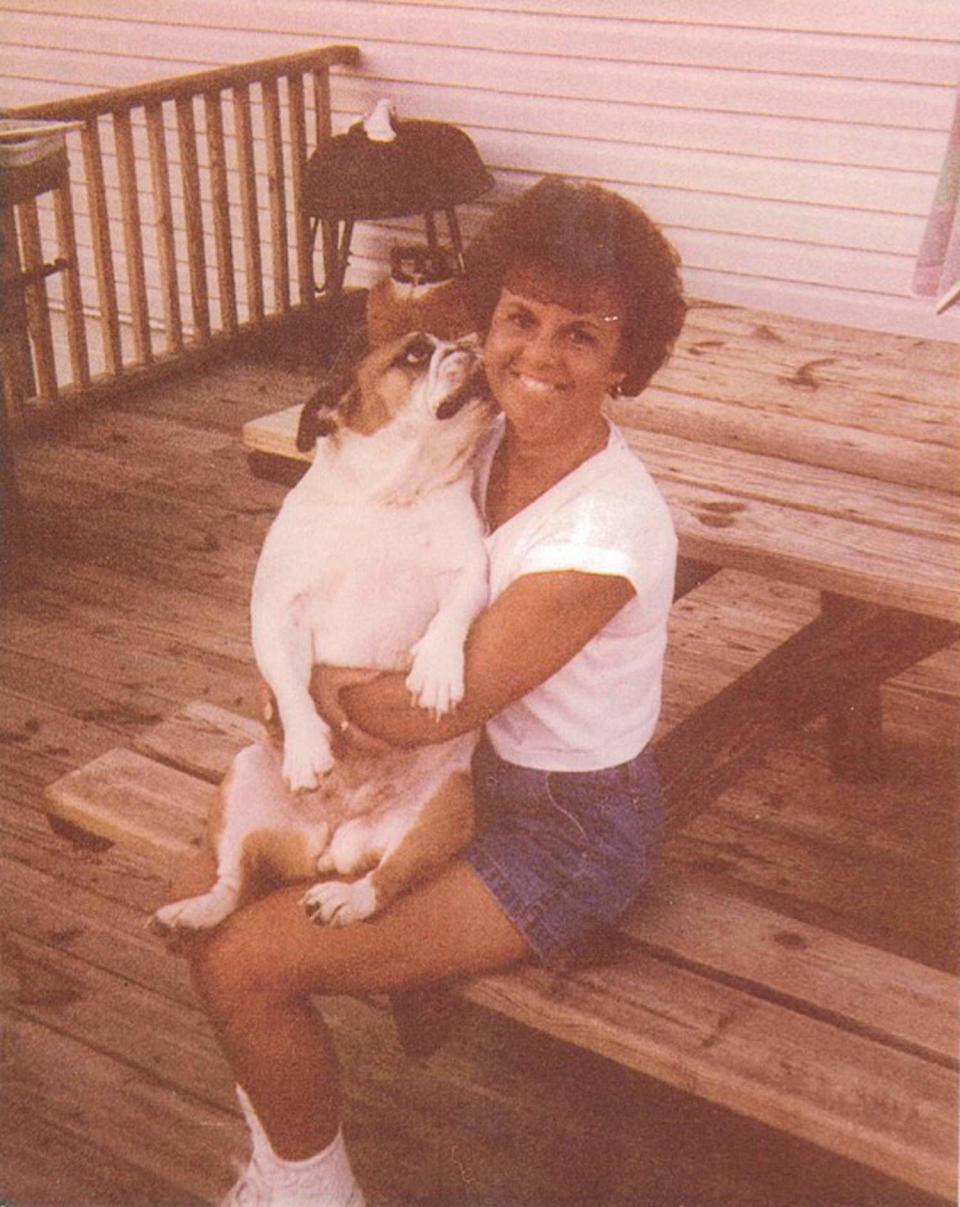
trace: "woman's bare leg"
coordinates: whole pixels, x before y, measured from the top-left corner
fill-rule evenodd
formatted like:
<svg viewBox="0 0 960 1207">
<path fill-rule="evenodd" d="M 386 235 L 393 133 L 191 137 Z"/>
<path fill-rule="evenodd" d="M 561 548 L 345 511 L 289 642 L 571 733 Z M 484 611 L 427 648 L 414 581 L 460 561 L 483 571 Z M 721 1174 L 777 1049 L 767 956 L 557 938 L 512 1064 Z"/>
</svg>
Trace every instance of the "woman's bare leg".
<svg viewBox="0 0 960 1207">
<path fill-rule="evenodd" d="M 312 994 L 387 991 L 510 965 L 530 955 L 529 947 L 475 872 L 466 863 L 456 862 L 429 883 L 403 896 L 380 916 L 341 928 L 321 928 L 308 920 L 300 903 L 304 886 L 289 886 L 238 911 L 211 933 L 192 939 L 186 946 L 196 985 L 239 1084 L 245 1089 L 277 1155 L 290 1161 L 307 1158 L 327 1147 L 338 1131 L 340 1116 L 339 1066 L 330 1037 L 310 1000 Z"/>
</svg>

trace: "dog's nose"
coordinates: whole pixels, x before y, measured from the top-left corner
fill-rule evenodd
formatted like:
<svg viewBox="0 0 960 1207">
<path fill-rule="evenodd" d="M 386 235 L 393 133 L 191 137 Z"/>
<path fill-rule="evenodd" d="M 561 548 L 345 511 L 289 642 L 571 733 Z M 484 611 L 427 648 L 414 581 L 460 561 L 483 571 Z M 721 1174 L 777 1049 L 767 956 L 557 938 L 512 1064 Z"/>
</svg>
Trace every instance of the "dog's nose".
<svg viewBox="0 0 960 1207">
<path fill-rule="evenodd" d="M 453 376 L 459 373 L 465 373 L 478 361 L 477 349 L 469 346 L 464 346 L 460 341 L 447 349 L 443 354 L 439 369 L 441 374 L 445 376 Z"/>
</svg>

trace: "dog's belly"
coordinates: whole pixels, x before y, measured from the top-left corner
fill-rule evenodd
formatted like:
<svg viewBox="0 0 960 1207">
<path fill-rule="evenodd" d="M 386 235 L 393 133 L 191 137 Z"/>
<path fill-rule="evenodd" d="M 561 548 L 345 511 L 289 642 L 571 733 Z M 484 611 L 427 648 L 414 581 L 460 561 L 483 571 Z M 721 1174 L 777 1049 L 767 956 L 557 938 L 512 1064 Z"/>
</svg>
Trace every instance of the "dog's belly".
<svg viewBox="0 0 960 1207">
<path fill-rule="evenodd" d="M 438 603 L 437 575 L 410 569 L 382 574 L 358 575 L 351 573 L 335 574 L 313 589 L 307 589 L 299 600 L 304 619 L 312 635 L 315 662 L 331 665 L 404 669 L 409 665 L 411 648 L 422 635 L 436 611 Z"/>
</svg>

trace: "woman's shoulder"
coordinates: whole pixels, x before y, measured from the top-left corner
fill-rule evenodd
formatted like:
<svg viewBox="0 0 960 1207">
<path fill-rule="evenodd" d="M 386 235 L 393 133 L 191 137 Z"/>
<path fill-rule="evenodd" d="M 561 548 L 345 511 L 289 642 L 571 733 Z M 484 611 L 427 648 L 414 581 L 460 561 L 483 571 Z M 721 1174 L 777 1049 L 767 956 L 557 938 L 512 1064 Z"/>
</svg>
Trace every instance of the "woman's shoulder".
<svg viewBox="0 0 960 1207">
<path fill-rule="evenodd" d="M 618 431 L 612 431 L 608 445 L 571 475 L 556 489 L 537 502 L 540 506 L 531 508 L 532 534 L 537 540 L 557 541 L 563 538 L 576 542 L 614 547 L 651 549 L 662 545 L 667 554 L 675 543 L 675 530 L 669 509 L 655 481 Z"/>
<path fill-rule="evenodd" d="M 605 449 L 596 457 L 589 483 L 585 483 L 585 492 L 593 496 L 614 496 L 621 507 L 646 512 L 662 513 L 668 517 L 669 510 L 657 483 L 639 456 L 630 445 L 623 431 L 611 423 L 610 439 Z"/>
</svg>

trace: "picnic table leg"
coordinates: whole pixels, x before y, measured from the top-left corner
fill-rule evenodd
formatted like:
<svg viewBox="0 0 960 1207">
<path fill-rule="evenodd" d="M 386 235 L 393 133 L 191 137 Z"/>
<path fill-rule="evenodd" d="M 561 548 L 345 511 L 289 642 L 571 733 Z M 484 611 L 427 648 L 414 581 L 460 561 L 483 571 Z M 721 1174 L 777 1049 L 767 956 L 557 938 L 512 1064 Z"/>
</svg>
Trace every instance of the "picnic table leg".
<svg viewBox="0 0 960 1207">
<path fill-rule="evenodd" d="M 852 692 L 826 709 L 826 739 L 829 763 L 832 771 L 839 778 L 861 782 L 880 779 L 884 773 L 884 747 L 882 727 L 883 714 L 880 688 L 878 684 L 866 688 L 861 692 Z M 848 598 L 825 592 L 821 594 L 821 611 L 836 613 L 852 605 Z"/>
<path fill-rule="evenodd" d="M 818 617 L 656 742 L 655 749 L 666 801 L 668 832 L 680 829 L 764 756 L 764 752 L 785 740 L 801 726 L 825 713 L 837 714 L 874 697 L 882 682 L 960 637 L 960 624 L 849 600 L 830 603 Z"/>
<path fill-rule="evenodd" d="M 674 600 L 678 600 L 707 581 L 720 571 L 721 567 L 714 564 L 686 557 L 680 557 L 677 561 L 674 596 Z"/>
</svg>

